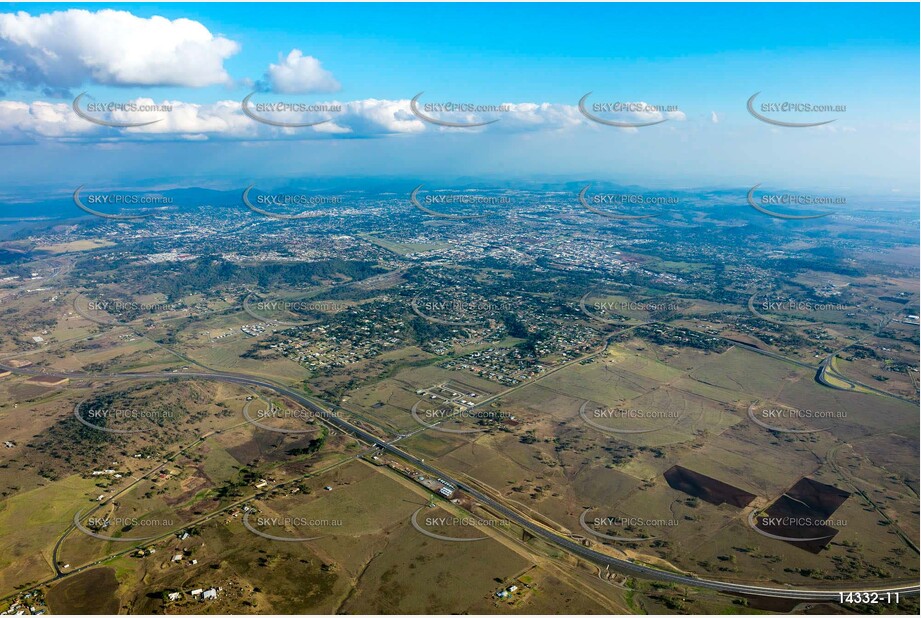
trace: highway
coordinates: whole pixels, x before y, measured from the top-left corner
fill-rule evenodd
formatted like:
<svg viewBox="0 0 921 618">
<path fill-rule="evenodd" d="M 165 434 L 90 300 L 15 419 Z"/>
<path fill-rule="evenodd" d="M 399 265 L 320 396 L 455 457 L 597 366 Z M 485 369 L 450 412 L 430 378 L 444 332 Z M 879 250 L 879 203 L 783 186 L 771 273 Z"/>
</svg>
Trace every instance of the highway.
<svg viewBox="0 0 921 618">
<path fill-rule="evenodd" d="M 890 323 L 894 320 L 897 314 L 892 314 L 882 319 L 878 328 L 870 334 L 849 343 L 828 354 L 818 366 L 815 380 L 824 386 L 838 390 L 851 391 L 857 391 L 861 388 L 878 395 L 894 398 L 913 405 L 919 403 L 911 399 L 882 390 L 844 376 L 836 371 L 833 366 L 834 359 L 843 351 L 853 346 L 861 343 L 877 335 Z M 844 388 L 828 381 L 826 376 L 829 372 L 837 380 L 846 383 L 850 388 Z"/>
<path fill-rule="evenodd" d="M 225 372 L 204 372 L 93 374 L 77 372 L 46 372 L 33 368 L 14 368 L 1 366 L 17 374 L 40 375 L 78 379 L 205 379 L 264 388 L 290 398 L 314 412 L 327 423 L 401 459 L 437 478 L 444 479 L 496 512 L 503 515 L 535 536 L 596 564 L 613 568 L 619 572 L 643 578 L 729 593 L 814 601 L 825 600 L 840 601 L 840 593 L 852 592 L 918 594 L 920 586 L 916 583 L 883 588 L 808 589 L 791 587 L 777 588 L 717 581 L 656 569 L 599 552 L 539 525 L 487 495 L 395 446 L 399 439 L 387 442 L 334 414 L 324 406 L 328 406 L 334 410 L 339 407 L 309 397 L 293 389 L 268 381 L 241 374 Z"/>
</svg>

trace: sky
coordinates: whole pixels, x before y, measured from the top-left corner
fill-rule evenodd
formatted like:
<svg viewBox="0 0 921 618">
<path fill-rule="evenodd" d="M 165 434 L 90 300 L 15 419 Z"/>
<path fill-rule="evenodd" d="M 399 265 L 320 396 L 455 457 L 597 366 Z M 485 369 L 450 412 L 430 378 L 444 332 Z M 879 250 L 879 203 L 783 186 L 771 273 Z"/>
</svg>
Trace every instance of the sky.
<svg viewBox="0 0 921 618">
<path fill-rule="evenodd" d="M 480 178 L 484 180 L 585 179 L 662 188 L 769 186 L 847 193 L 917 195 L 919 182 L 919 8 L 917 4 L 341 4 L 8 4 L 0 5 L 0 152 L 5 160 L 0 197 L 85 184 L 236 187 L 264 178 L 403 177 L 424 181 Z M 246 116 L 240 102 L 251 93 L 251 105 L 270 103 L 339 105 L 339 110 L 308 113 L 260 111 L 257 116 L 275 122 L 327 122 L 306 127 L 281 127 Z M 94 111 L 87 106 L 113 102 L 170 105 L 168 112 Z M 503 112 L 442 112 L 423 106 L 448 102 L 509 107 Z M 768 105 L 786 102 L 833 106 L 829 112 L 789 112 Z M 791 127 L 755 119 L 745 104 L 757 92 L 754 109 L 768 119 L 791 123 L 833 122 L 813 127 Z M 84 93 L 78 105 L 88 116 L 110 123 L 157 121 L 142 127 L 112 127 L 81 118 L 71 106 Z M 585 116 L 577 105 L 591 91 L 583 106 L 597 118 L 630 126 L 611 126 Z M 409 101 L 422 91 L 417 104 L 432 122 L 413 113 Z M 611 112 L 606 104 L 629 103 L 634 111 Z M 438 122 L 469 124 L 490 121 L 489 126 L 448 127 Z"/>
</svg>

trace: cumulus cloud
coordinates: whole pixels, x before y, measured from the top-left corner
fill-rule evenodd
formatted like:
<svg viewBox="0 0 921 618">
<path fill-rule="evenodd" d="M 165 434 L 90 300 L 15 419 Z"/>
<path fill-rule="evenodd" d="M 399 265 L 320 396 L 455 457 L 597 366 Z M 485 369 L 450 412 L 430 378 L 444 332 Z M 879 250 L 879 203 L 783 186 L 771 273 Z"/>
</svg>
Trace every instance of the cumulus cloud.
<svg viewBox="0 0 921 618">
<path fill-rule="evenodd" d="M 564 129 L 586 124 L 586 118 L 579 113 L 577 106 L 546 103 L 505 103 L 484 105 L 482 111 L 432 111 L 426 108 L 425 102 L 417 101 L 417 109 L 424 119 L 412 114 L 410 118 L 419 118 L 431 130 L 446 132 L 517 132 L 537 130 L 549 130 Z M 438 122 L 453 123 L 464 125 L 482 125 L 478 126 L 459 127 L 439 125 Z M 480 123 L 491 123 L 486 126 Z"/>
<path fill-rule="evenodd" d="M 125 128 L 125 134 L 137 136 L 181 136 L 187 138 L 194 136 L 199 139 L 206 139 L 208 134 L 239 138 L 259 138 L 258 128 L 253 126 L 251 120 L 240 113 L 240 103 L 235 101 L 220 101 L 214 104 L 204 105 L 173 101 L 164 101 L 156 104 L 162 108 L 168 106 L 169 111 L 134 112 L 118 111 L 112 113 L 112 119 L 123 122 L 144 122 L 150 120 L 158 120 L 158 122 L 140 127 Z M 146 98 L 140 98 L 133 101 L 140 105 L 155 105 L 154 100 Z"/>
<path fill-rule="evenodd" d="M 494 124 L 495 130 L 516 131 L 547 129 L 565 129 L 584 124 L 585 119 L 579 112 L 577 106 L 546 103 L 504 103 L 500 105 L 508 111 L 493 114 L 500 121 Z"/>
<path fill-rule="evenodd" d="M 715 111 L 711 111 L 711 121 L 714 125 L 715 124 L 719 123 L 719 118 L 716 112 Z"/>
<path fill-rule="evenodd" d="M 632 107 L 630 111 L 613 114 L 617 119 L 626 118 L 628 121 L 641 123 L 658 121 L 662 120 L 677 121 L 685 121 L 687 118 L 685 113 L 681 111 L 671 111 L 658 109 L 658 106 L 646 102 L 641 101 L 626 104 Z"/>
<path fill-rule="evenodd" d="M 142 19 L 127 11 L 70 9 L 33 16 L 25 12 L 0 14 L 0 79 L 28 88 L 41 89 L 49 95 L 92 81 L 99 84 L 123 86 L 173 86 L 200 87 L 231 82 L 223 65 L 224 61 L 241 49 L 236 42 L 213 34 L 200 22 L 184 18 L 172 20 L 157 16 Z"/>
<path fill-rule="evenodd" d="M 340 116 L 333 119 L 332 123 L 338 127 L 346 127 L 350 133 L 357 135 L 374 135 L 388 133 L 420 133 L 426 130 L 425 124 L 409 112 L 409 100 L 397 100 L 365 99 L 344 104 L 343 112 Z"/>
<path fill-rule="evenodd" d="M 59 103 L 35 102 L 30 104 L 16 101 L 0 101 L 0 133 L 12 141 L 33 137 L 76 137 L 93 134 L 99 128 L 79 118 L 68 104 Z"/>
<path fill-rule="evenodd" d="M 312 139 L 336 137 L 365 137 L 401 133 L 417 133 L 426 130 L 426 125 L 408 111 L 408 100 L 398 101 L 372 99 L 347 102 L 331 102 L 316 104 L 331 110 L 317 112 L 279 111 L 260 111 L 256 116 L 277 122 L 327 122 L 309 127 L 290 128 L 278 127 L 256 121 L 243 113 L 240 101 L 226 100 L 204 105 L 172 100 L 156 101 L 143 97 L 118 102 L 120 106 L 156 111 L 129 111 L 123 108 L 100 112 L 82 109 L 82 113 L 103 122 L 120 123 L 153 123 L 142 126 L 116 127 L 97 124 L 77 115 L 70 104 L 38 101 L 30 103 L 0 99 L 0 134 L 15 136 L 17 142 L 29 137 L 33 141 L 44 138 L 105 139 L 109 140 L 210 139 L 256 140 L 277 138 L 288 139 Z"/>
<path fill-rule="evenodd" d="M 17 140 L 64 139 L 122 140 L 205 139 L 230 140 L 363 138 L 400 134 L 420 134 L 428 132 L 476 132 L 515 133 L 570 130 L 579 127 L 606 129 L 585 118 L 576 106 L 546 103 L 502 103 L 503 112 L 479 113 L 430 113 L 429 117 L 458 122 L 476 122 L 498 118 L 498 122 L 478 128 L 450 128 L 426 121 L 412 113 L 409 100 L 370 99 L 311 103 L 309 110 L 287 107 L 279 111 L 277 103 L 264 95 L 248 103 L 250 112 L 263 122 L 244 114 L 240 101 L 226 100 L 208 104 L 198 104 L 172 100 L 155 101 L 149 98 L 137 98 L 118 102 L 119 106 L 112 111 L 91 111 L 87 105 L 81 112 L 103 122 L 136 124 L 157 121 L 144 126 L 122 127 L 101 126 L 78 116 L 67 103 L 0 101 L 0 133 L 15 135 Z M 270 123 L 319 123 L 304 127 L 276 126 Z"/>
<path fill-rule="evenodd" d="M 340 84 L 331 73 L 323 68 L 319 60 L 311 56 L 304 56 L 301 50 L 293 48 L 284 59 L 280 59 L 279 64 L 270 64 L 263 80 L 258 83 L 258 90 L 289 94 L 324 93 L 340 91 Z"/>
</svg>

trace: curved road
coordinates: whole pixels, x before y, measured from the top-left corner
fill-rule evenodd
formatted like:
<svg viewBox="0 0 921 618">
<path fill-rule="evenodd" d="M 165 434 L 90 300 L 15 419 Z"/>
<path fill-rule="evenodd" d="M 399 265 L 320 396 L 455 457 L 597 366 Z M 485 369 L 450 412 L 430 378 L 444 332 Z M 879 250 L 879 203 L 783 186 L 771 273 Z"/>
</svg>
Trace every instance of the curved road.
<svg viewBox="0 0 921 618">
<path fill-rule="evenodd" d="M 203 372 L 161 373 L 91 374 L 76 372 L 43 372 L 36 369 L 0 366 L 18 374 L 74 378 L 103 379 L 204 379 L 262 387 L 286 396 L 311 410 L 335 427 L 388 452 L 437 478 L 442 478 L 536 536 L 587 560 L 637 577 L 714 590 L 721 592 L 814 601 L 822 600 L 839 601 L 841 593 L 854 592 L 916 594 L 920 591 L 917 583 L 886 588 L 849 588 L 841 590 L 827 589 L 812 590 L 792 587 L 780 588 L 724 582 L 660 570 L 608 555 L 591 549 L 571 539 L 540 526 L 487 495 L 439 470 L 395 446 L 397 440 L 387 442 L 337 416 L 322 406 L 320 402 L 282 385 L 244 375 L 225 372 L 207 373 Z"/>
</svg>

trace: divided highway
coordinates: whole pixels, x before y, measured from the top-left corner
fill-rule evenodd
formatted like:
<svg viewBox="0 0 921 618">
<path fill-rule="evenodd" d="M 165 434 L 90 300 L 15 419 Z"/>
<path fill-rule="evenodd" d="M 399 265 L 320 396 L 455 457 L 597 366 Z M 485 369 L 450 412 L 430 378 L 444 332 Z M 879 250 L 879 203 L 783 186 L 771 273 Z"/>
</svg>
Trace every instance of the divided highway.
<svg viewBox="0 0 921 618">
<path fill-rule="evenodd" d="M 309 397 L 293 389 L 265 380 L 245 375 L 225 372 L 130 373 L 120 374 L 88 374 L 76 372 L 45 372 L 35 369 L 6 367 L 0 365 L 3 369 L 22 374 L 84 379 L 196 379 L 213 380 L 265 388 L 290 398 L 314 412 L 331 425 L 410 463 L 414 466 L 437 478 L 442 478 L 523 528 L 533 535 L 594 563 L 637 577 L 730 593 L 811 601 L 839 601 L 841 593 L 856 592 L 876 593 L 882 595 L 888 593 L 919 594 L 918 583 L 882 588 L 806 589 L 792 587 L 774 588 L 764 586 L 715 581 L 653 568 L 601 553 L 539 525 L 478 490 L 400 449 L 392 442 L 387 442 L 332 413 L 322 406 L 338 407 Z"/>
</svg>

